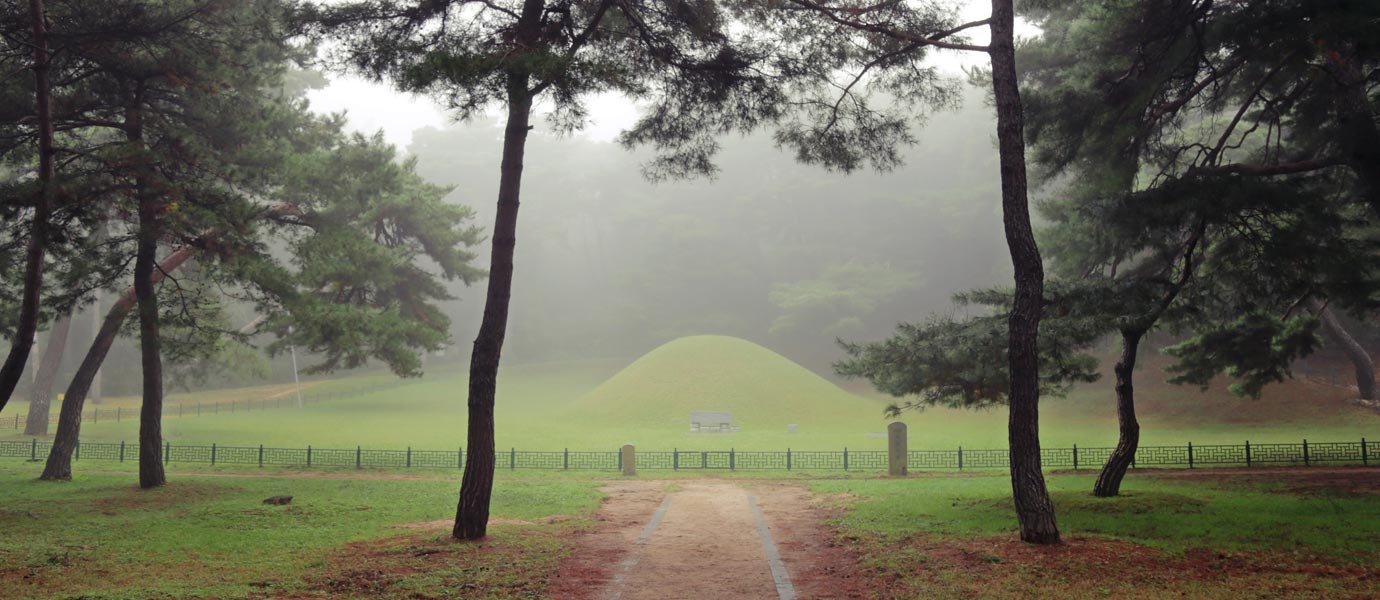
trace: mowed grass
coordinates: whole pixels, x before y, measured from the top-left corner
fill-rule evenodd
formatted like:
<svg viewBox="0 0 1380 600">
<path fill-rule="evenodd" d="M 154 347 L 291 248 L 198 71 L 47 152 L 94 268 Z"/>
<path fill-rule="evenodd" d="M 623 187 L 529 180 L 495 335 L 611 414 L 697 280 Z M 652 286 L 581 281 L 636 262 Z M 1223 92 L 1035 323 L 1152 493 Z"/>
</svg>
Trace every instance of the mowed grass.
<svg viewBox="0 0 1380 600">
<path fill-rule="evenodd" d="M 397 525 L 452 519 L 459 480 L 362 480 L 285 473 L 279 478 L 214 477 L 174 475 L 167 487 L 139 491 L 128 474 L 80 475 L 71 483 L 36 482 L 33 472 L 0 472 L 0 586 L 4 598 L 322 597 L 539 597 L 558 561 L 570 550 L 570 531 L 586 526 L 601 497 L 593 480 L 573 477 L 540 479 L 500 476 L 491 507 L 496 520 L 489 539 L 481 544 L 451 542 L 444 522 L 400 530 Z M 261 500 L 274 495 L 295 496 L 288 506 L 263 505 Z"/>
<path fill-rule="evenodd" d="M 759 345 L 720 336 L 697 336 L 674 341 L 629 364 L 618 361 L 590 361 L 509 366 L 501 370 L 496 413 L 498 448 L 527 450 L 612 450 L 628 442 L 645 449 L 738 450 L 884 450 L 884 407 L 889 400 L 859 384 L 843 389 Z M 460 366 L 433 367 L 424 378 L 372 394 L 329 400 L 299 410 L 289 408 L 165 418 L 164 437 L 174 444 L 337 448 L 452 449 L 465 445 L 467 381 Z M 1351 405 L 1348 391 L 1302 382 L 1270 386 L 1260 400 L 1232 398 L 1222 381 L 1210 390 L 1167 385 L 1155 359 L 1137 374 L 1143 446 L 1253 442 L 1342 441 L 1380 438 L 1380 412 Z M 1114 445 L 1117 433 L 1115 409 L 1109 381 L 1079 387 L 1068 398 L 1047 398 L 1042 402 L 1041 429 L 1043 444 L 1053 447 Z M 913 449 L 1000 448 L 1007 446 L 1005 410 L 974 411 L 934 408 L 904 415 Z M 732 434 L 698 434 L 688 431 L 691 410 L 730 410 L 743 431 Z M 130 417 L 117 424 L 108 420 L 83 424 L 84 441 L 134 441 L 138 422 Z M 309 393 L 326 393 L 387 380 L 375 376 L 318 383 Z M 243 390 L 202 392 L 206 399 L 257 393 Z M 25 439 L 16 431 L 0 428 L 0 439 Z M 787 433 L 788 424 L 799 424 L 799 433 Z"/>
<path fill-rule="evenodd" d="M 919 476 L 909 479 L 818 481 L 810 486 L 829 503 L 848 508 L 835 522 L 845 544 L 858 554 L 880 597 L 893 598 L 1275 598 L 1380 598 L 1380 518 L 1380 473 L 1373 469 L 1338 469 L 1325 472 L 1297 470 L 1197 476 L 1184 473 L 1132 473 L 1119 498 L 1094 498 L 1090 493 L 1094 476 L 1058 474 L 1047 477 L 1065 544 L 1053 547 L 1030 546 L 1017 541 L 1009 480 L 1000 476 Z"/>
</svg>

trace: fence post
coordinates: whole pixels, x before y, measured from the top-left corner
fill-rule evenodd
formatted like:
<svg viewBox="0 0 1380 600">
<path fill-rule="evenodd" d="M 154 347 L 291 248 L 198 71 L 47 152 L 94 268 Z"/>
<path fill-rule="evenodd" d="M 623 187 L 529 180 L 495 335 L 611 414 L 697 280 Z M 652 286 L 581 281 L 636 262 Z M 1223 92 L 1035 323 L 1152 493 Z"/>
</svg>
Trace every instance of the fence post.
<svg viewBox="0 0 1380 600">
<path fill-rule="evenodd" d="M 707 451 L 701 451 L 701 469 L 707 469 Z"/>
<path fill-rule="evenodd" d="M 1249 440 L 1246 440 L 1245 445 L 1245 449 L 1246 463 L 1247 467 L 1252 467 L 1252 461 L 1251 446 Z"/>
<path fill-rule="evenodd" d="M 1190 469 L 1194 468 L 1194 460 L 1193 447 L 1191 441 L 1188 444 L 1188 461 Z"/>
<path fill-rule="evenodd" d="M 515 447 L 510 447 L 510 471 L 515 470 L 516 466 L 516 462 L 515 457 L 516 459 Z"/>
<path fill-rule="evenodd" d="M 406 455 L 406 467 L 411 469 L 412 457 L 412 449 L 408 445 Z"/>
<path fill-rule="evenodd" d="M 1073 464 L 1073 468 L 1076 472 L 1079 470 L 1078 449 L 1077 445 L 1073 444 L 1072 450 Z"/>
<path fill-rule="evenodd" d="M 563 455 L 563 470 L 569 470 L 569 449 L 565 447 Z"/>
<path fill-rule="evenodd" d="M 735 451 L 732 447 L 730 450 L 730 471 L 736 470 L 735 457 Z"/>
<path fill-rule="evenodd" d="M 678 449 L 673 448 L 673 471 L 678 469 Z"/>
<path fill-rule="evenodd" d="M 264 448 L 262 444 L 260 444 L 258 454 L 258 466 L 262 468 L 264 463 Z"/>
<path fill-rule="evenodd" d="M 79 440 L 75 442 L 75 456 L 74 460 L 80 460 L 80 450 L 81 444 Z"/>
<path fill-rule="evenodd" d="M 616 456 L 617 465 L 617 469 L 621 472 L 623 468 L 624 458 L 623 450 L 621 449 L 615 452 Z"/>
<path fill-rule="evenodd" d="M 958 470 L 963 470 L 964 460 L 963 448 L 959 445 L 958 452 Z"/>
<path fill-rule="evenodd" d="M 119 462 L 123 463 L 125 454 L 125 441 L 122 440 L 120 444 L 119 458 Z"/>
<path fill-rule="evenodd" d="M 789 472 L 792 468 L 792 455 L 791 450 L 788 446 L 786 453 L 786 467 Z"/>
<path fill-rule="evenodd" d="M 1361 452 L 1363 463 L 1363 465 L 1368 465 L 1368 453 L 1367 442 L 1364 436 L 1361 440 Z"/>
<path fill-rule="evenodd" d="M 311 445 L 308 445 L 306 459 L 307 457 L 307 466 L 311 466 L 312 458 L 312 449 Z"/>
<path fill-rule="evenodd" d="M 459 447 L 457 451 L 457 469 L 463 469 L 463 465 L 464 461 L 463 456 L 463 447 Z"/>
<path fill-rule="evenodd" d="M 356 469 L 360 468 L 362 464 L 362 447 L 357 445 L 356 460 Z"/>
<path fill-rule="evenodd" d="M 1310 461 L 1308 442 L 1307 442 L 1306 437 L 1303 441 L 1303 454 L 1305 466 L 1311 466 Z"/>
<path fill-rule="evenodd" d="M 170 442 L 165 441 L 165 465 L 170 463 Z"/>
<path fill-rule="evenodd" d="M 843 453 L 843 470 L 847 471 L 849 469 L 848 450 L 845 446 Z"/>
<path fill-rule="evenodd" d="M 35 461 L 37 460 L 36 455 L 36 447 L 37 441 L 34 437 L 31 442 L 31 460 Z"/>
<path fill-rule="evenodd" d="M 216 462 L 217 445 L 213 442 L 211 449 L 211 465 L 214 466 Z"/>
</svg>

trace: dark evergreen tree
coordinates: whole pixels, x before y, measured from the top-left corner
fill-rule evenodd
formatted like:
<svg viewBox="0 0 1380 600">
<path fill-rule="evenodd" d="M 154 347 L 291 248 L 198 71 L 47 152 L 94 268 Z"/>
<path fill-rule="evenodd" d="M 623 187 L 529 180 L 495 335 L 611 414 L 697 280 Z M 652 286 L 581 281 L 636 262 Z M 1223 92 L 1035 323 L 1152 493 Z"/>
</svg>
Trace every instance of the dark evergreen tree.
<svg viewBox="0 0 1380 600">
<path fill-rule="evenodd" d="M 1313 135 L 1313 126 L 1331 129 L 1332 100 L 1355 86 L 1339 79 L 1319 84 L 1313 74 L 1334 56 L 1313 43 L 1320 34 L 1332 40 L 1357 39 L 1359 22 L 1374 21 L 1374 10 L 1342 2 L 1225 3 L 1152 1 L 1032 3 L 1023 6 L 1045 33 L 1022 50 L 1034 158 L 1049 182 L 1076 181 L 1043 207 L 1054 225 L 1045 232 L 1060 276 L 1112 285 L 1120 301 L 1112 307 L 1124 348 L 1115 369 L 1121 440 L 1094 488 L 1097 495 L 1116 495 L 1139 438 L 1132 379 L 1139 343 L 1151 329 L 1190 327 L 1199 337 L 1170 351 L 1181 358 L 1175 382 L 1205 383 L 1223 370 L 1244 379 L 1234 390 L 1254 395 L 1266 383 L 1287 376 L 1288 361 L 1312 350 L 1313 320 L 1298 314 L 1299 304 L 1313 294 L 1338 297 L 1348 306 L 1366 306 L 1374 286 L 1366 242 L 1359 236 L 1356 211 L 1330 199 L 1354 193 L 1357 179 L 1341 171 L 1345 135 Z M 1354 52 L 1343 61 L 1368 61 L 1370 51 L 1343 41 Z"/>
<path fill-rule="evenodd" d="M 494 468 L 494 402 L 500 358 L 507 327 L 524 156 L 535 103 L 542 99 L 552 103 L 551 121 L 557 132 L 578 129 L 585 120 L 583 100 L 592 93 L 615 91 L 652 102 L 650 113 L 628 143 L 651 142 L 666 152 L 651 168 L 661 175 L 683 175 L 712 171 L 713 135 L 748 128 L 783 112 L 781 90 L 772 80 L 791 75 L 790 66 L 771 62 L 770 44 L 732 33 L 729 8 L 713 3 L 670 3 L 633 0 L 526 0 L 488 1 L 456 1 L 362 2 L 318 6 L 302 15 L 309 29 L 333 35 L 341 45 L 336 57 L 343 64 L 374 77 L 391 81 L 402 90 L 436 95 L 463 120 L 493 105 L 506 111 L 497 205 L 485 308 L 471 356 L 468 408 L 467 456 L 453 534 L 458 539 L 480 539 L 486 534 Z"/>
<path fill-rule="evenodd" d="M 31 34 L 26 40 L 32 59 L 28 66 L 33 72 L 33 93 L 34 119 L 31 127 L 37 143 L 37 189 L 33 195 L 31 224 L 26 253 L 21 304 L 10 351 L 0 369 L 0 411 L 8 403 L 26 364 L 39 323 L 40 298 L 42 291 L 45 258 L 50 230 L 50 219 L 56 197 L 54 133 L 52 106 L 52 65 L 47 10 L 43 0 L 29 0 L 26 18 Z M 8 36 L 13 49 L 16 44 L 13 36 Z M 17 10 L 10 15 L 19 16 Z"/>
<path fill-rule="evenodd" d="M 817 32 L 799 39 L 814 40 L 822 36 L 848 38 L 854 50 L 848 54 L 851 77 L 833 87 L 843 91 L 837 102 L 806 106 L 806 112 L 817 118 L 813 127 L 787 132 L 780 139 L 803 148 L 800 157 L 825 162 L 842 162 L 829 150 L 857 145 L 860 140 L 892 140 L 909 140 L 903 125 L 892 119 L 874 117 L 866 102 L 858 102 L 854 89 L 873 72 L 880 72 L 881 87 L 896 95 L 903 107 L 917 108 L 934 95 L 934 74 L 918 65 L 926 49 L 939 48 L 987 53 L 991 67 L 981 77 L 990 87 L 996 111 L 1004 230 L 1014 274 L 1012 308 L 1008 314 L 1009 410 L 1008 439 L 1012 456 L 1010 474 L 1021 539 L 1033 543 L 1059 543 L 1059 532 L 1041 468 L 1038 415 L 1040 381 L 1038 340 L 1044 293 L 1044 270 L 1029 216 L 1024 136 L 1024 118 L 1015 60 L 1014 8 L 1011 0 L 993 0 L 990 18 L 959 24 L 947 3 L 871 2 L 864 0 L 785 0 L 768 2 L 780 20 L 797 21 L 800 14 L 809 15 L 803 29 Z M 869 127 L 859 127 L 864 137 L 848 139 L 835 130 L 843 115 Z M 963 33 L 976 27 L 988 27 L 992 40 L 985 46 L 970 44 Z M 842 44 L 828 42 L 824 47 L 837 48 Z"/>
</svg>

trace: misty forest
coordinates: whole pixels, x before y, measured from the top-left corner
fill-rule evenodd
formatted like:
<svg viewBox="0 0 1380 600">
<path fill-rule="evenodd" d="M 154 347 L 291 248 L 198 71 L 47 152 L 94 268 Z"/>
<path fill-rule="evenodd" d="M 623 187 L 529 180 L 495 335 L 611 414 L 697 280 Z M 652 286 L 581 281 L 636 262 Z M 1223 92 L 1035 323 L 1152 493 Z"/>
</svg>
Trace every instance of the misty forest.
<svg viewBox="0 0 1380 600">
<path fill-rule="evenodd" d="M 5 0 L 0 18 L 0 598 L 401 599 L 1380 598 L 1380 267 L 1380 112 L 1380 1 L 1345 0 Z"/>
</svg>

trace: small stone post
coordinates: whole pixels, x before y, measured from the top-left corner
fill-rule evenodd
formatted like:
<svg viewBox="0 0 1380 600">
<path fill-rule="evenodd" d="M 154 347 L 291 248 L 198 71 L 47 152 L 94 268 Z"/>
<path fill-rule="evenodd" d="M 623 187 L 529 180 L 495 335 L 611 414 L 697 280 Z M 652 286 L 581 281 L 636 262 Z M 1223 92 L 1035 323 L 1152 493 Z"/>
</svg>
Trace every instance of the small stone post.
<svg viewBox="0 0 1380 600">
<path fill-rule="evenodd" d="M 635 448 L 631 443 L 623 446 L 621 450 L 622 464 L 622 474 L 626 476 L 632 476 L 636 475 L 636 469 Z"/>
<path fill-rule="evenodd" d="M 908 447 L 907 428 L 903 422 L 894 422 L 888 425 L 888 463 L 890 476 L 907 476 Z"/>
</svg>

